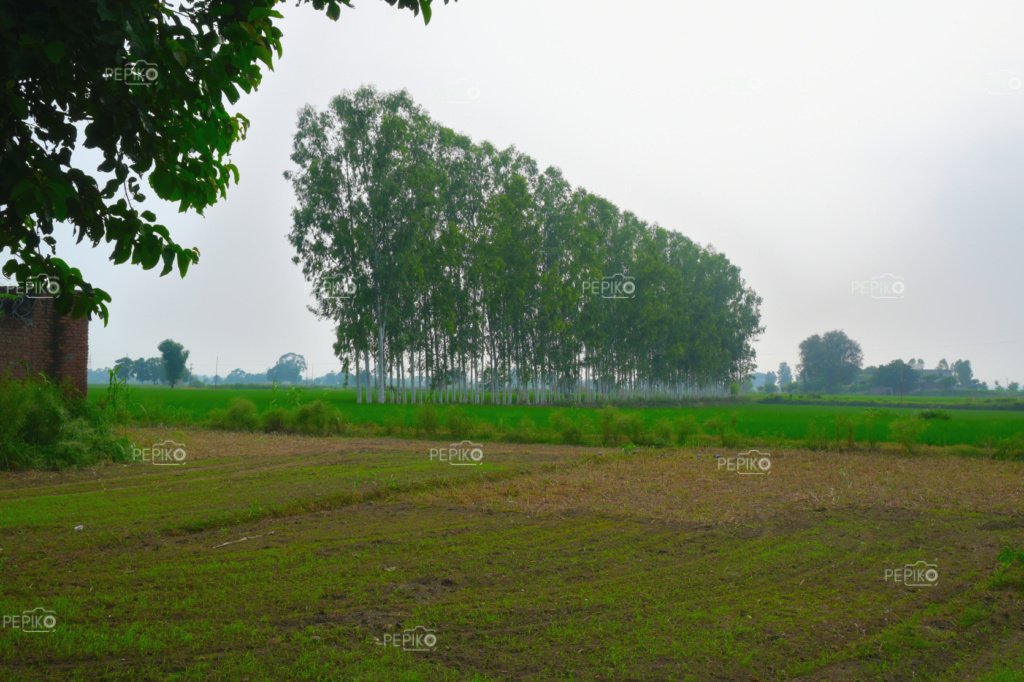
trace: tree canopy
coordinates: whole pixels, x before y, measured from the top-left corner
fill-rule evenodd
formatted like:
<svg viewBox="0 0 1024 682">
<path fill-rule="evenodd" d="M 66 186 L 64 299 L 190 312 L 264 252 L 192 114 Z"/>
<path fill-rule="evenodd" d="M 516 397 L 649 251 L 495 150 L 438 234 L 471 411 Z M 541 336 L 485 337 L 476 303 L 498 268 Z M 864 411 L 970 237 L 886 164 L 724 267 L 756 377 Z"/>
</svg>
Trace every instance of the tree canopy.
<svg viewBox="0 0 1024 682">
<path fill-rule="evenodd" d="M 4 64 L 0 94 L 0 249 L 11 252 L 1 271 L 24 282 L 43 277 L 57 285 L 57 310 L 80 317 L 93 312 L 106 322 L 110 296 L 57 256 L 56 224 L 68 223 L 77 242 L 112 244 L 111 260 L 116 264 L 129 261 L 148 270 L 161 264 L 161 276 L 176 268 L 182 277 L 199 258 L 198 249 L 180 246 L 152 211 L 142 209 L 144 180 L 158 197 L 178 204 L 180 211 L 202 211 L 225 195 L 230 182 L 238 182 L 239 169 L 229 161 L 232 144 L 246 135 L 249 119 L 227 108 L 260 85 L 263 67 L 273 69 L 274 58 L 282 55 L 279 0 L 219 0 L 67 2 L 63 0 L 0 0 L 0 63 Z M 336 21 L 350 0 L 301 0 Z M 96 149 L 103 157 L 95 172 L 78 167 L 72 153 L 81 148 Z M 415 11 L 429 22 L 432 0 L 386 0 L 389 4 Z"/>
<path fill-rule="evenodd" d="M 188 374 L 187 363 L 190 352 L 184 349 L 183 345 L 170 339 L 166 339 L 157 346 L 161 354 L 165 378 L 172 388 L 177 384 L 187 378 Z"/>
<path fill-rule="evenodd" d="M 287 173 L 298 199 L 289 240 L 316 296 L 314 312 L 337 323 L 336 350 L 346 370 L 354 363 L 356 379 L 373 364 L 376 400 L 387 400 L 386 387 L 397 386 L 396 398 L 418 400 L 421 384 L 431 396 L 445 400 L 480 400 L 477 390 L 486 385 L 495 401 L 561 398 L 585 393 L 591 397 L 673 395 L 695 387 L 724 386 L 751 370 L 754 337 L 760 333 L 759 299 L 724 255 L 646 221 L 581 188 L 573 188 L 556 167 L 539 170 L 534 160 L 516 150 L 473 141 L 431 120 L 405 92 L 382 92 L 366 87 L 335 98 L 324 111 L 307 107 L 300 112 L 292 158 L 298 169 Z"/>
<path fill-rule="evenodd" d="M 848 337 L 843 331 L 833 330 L 821 335 L 816 334 L 804 340 L 799 347 L 801 359 L 799 369 L 801 381 L 807 389 L 834 393 L 852 382 L 857 376 L 862 366 L 863 356 L 859 344 Z"/>
<path fill-rule="evenodd" d="M 307 368 L 307 364 L 304 356 L 294 353 L 286 353 L 280 357 L 275 365 L 266 372 L 266 376 L 267 380 L 275 383 L 298 383 L 302 381 L 305 372 Z"/>
</svg>

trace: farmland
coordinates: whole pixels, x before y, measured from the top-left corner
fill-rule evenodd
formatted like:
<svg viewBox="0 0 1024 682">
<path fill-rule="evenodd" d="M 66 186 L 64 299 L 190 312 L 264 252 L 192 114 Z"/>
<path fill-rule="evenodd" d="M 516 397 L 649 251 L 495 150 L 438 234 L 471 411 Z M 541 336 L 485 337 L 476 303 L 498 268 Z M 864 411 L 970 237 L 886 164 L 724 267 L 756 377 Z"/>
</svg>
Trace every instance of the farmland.
<svg viewBox="0 0 1024 682">
<path fill-rule="evenodd" d="M 5 679 L 580 679 L 862 679 L 1021 680 L 1024 667 L 1024 565 L 999 562 L 1004 547 L 1021 545 L 1024 463 L 928 454 L 773 450 L 770 476 L 742 476 L 719 465 L 712 455 L 685 448 L 635 450 L 550 445 L 486 444 L 480 466 L 447 466 L 427 456 L 440 441 L 282 436 L 164 426 L 126 431 L 133 443 L 181 442 L 189 454 L 185 466 L 118 463 L 77 470 L 6 473 L 0 482 L 1 612 L 8 614 L 41 607 L 53 612 L 57 626 L 47 634 L 0 630 L 0 670 Z M 921 561 L 936 566 L 938 579 L 922 586 L 896 583 L 888 571 Z M 398 633 L 420 629 L 434 636 L 429 647 L 392 646 Z"/>
<path fill-rule="evenodd" d="M 673 442 L 679 443 L 679 421 L 693 418 L 685 444 L 767 446 L 790 445 L 824 448 L 837 443 L 871 445 L 891 440 L 891 424 L 895 420 L 925 413 L 929 405 L 939 405 L 918 438 L 922 445 L 959 448 L 961 453 L 990 454 L 1009 442 L 1011 454 L 1018 451 L 1016 441 L 1024 431 L 1024 412 L 1017 401 L 987 402 L 958 399 L 914 399 L 902 402 L 887 398 L 840 397 L 770 401 L 740 400 L 697 403 L 680 407 L 616 408 L 620 415 L 639 421 L 646 433 L 654 434 L 660 424 L 674 430 Z M 131 420 L 148 424 L 185 426 L 206 424 L 214 411 L 228 408 L 233 400 L 250 401 L 260 415 L 275 407 L 292 407 L 319 401 L 340 412 L 353 431 L 367 435 L 423 435 L 417 424 L 417 406 L 408 404 L 356 404 L 354 391 L 316 388 L 201 388 L 131 387 L 125 408 Z M 464 431 L 451 435 L 469 438 L 559 443 L 566 440 L 551 417 L 580 426 L 582 444 L 600 444 L 601 410 L 591 407 L 503 406 L 471 405 L 438 406 L 442 432 L 449 409 L 468 421 Z M 95 404 L 104 399 L 106 389 L 94 387 L 89 397 Z M 854 400 L 868 403 L 859 405 L 842 404 Z M 1018 409 L 987 409 L 993 407 L 1005 407 Z"/>
</svg>

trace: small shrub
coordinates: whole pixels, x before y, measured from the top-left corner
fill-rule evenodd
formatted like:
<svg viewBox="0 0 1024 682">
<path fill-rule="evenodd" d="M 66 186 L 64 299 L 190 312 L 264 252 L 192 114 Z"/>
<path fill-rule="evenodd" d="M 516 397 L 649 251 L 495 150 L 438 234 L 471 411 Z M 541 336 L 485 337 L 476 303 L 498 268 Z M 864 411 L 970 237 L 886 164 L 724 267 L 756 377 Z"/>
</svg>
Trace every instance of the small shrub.
<svg viewBox="0 0 1024 682">
<path fill-rule="evenodd" d="M 724 419 L 720 416 L 714 416 L 704 421 L 703 430 L 707 433 L 711 435 L 719 436 L 725 427 Z"/>
<path fill-rule="evenodd" d="M 621 416 L 615 408 L 609 407 L 604 407 L 599 412 L 599 426 L 602 444 L 607 446 L 612 445 L 616 445 L 624 440 L 623 428 Z"/>
<path fill-rule="evenodd" d="M 919 418 L 925 420 L 951 420 L 951 415 L 947 411 L 939 409 L 930 409 L 921 411 L 918 415 Z"/>
<path fill-rule="evenodd" d="M 102 411 L 87 404 L 83 398 L 65 391 L 42 376 L 20 379 L 0 375 L 0 469 L 45 468 L 59 469 L 69 466 L 88 466 L 103 460 L 124 461 L 128 456 L 128 442 L 123 438 L 116 438 L 110 434 L 106 417 Z"/>
<path fill-rule="evenodd" d="M 891 422 L 889 426 L 890 437 L 895 442 L 903 446 L 908 454 L 912 454 L 915 450 L 918 441 L 926 426 L 921 420 L 911 417 L 901 417 Z"/>
<path fill-rule="evenodd" d="M 42 446 L 54 445 L 60 439 L 68 417 L 63 398 L 58 389 L 45 381 L 30 383 L 31 388 L 25 397 L 29 399 L 23 406 L 21 430 L 24 442 Z"/>
<path fill-rule="evenodd" d="M 716 415 L 705 421 L 704 428 L 708 433 L 717 437 L 719 443 L 724 447 L 734 447 L 738 445 L 740 440 L 739 436 L 736 430 L 737 418 L 733 413 L 728 419 L 723 415 Z"/>
<path fill-rule="evenodd" d="M 523 417 L 514 427 L 510 427 L 506 432 L 506 438 L 511 442 L 518 442 L 522 443 L 535 441 L 538 435 L 536 425 L 534 421 L 527 417 Z"/>
<path fill-rule="evenodd" d="M 474 426 L 474 421 L 461 407 L 455 406 L 449 406 L 446 411 L 446 424 L 451 437 L 459 439 L 468 438 L 472 433 Z"/>
<path fill-rule="evenodd" d="M 549 422 L 550 427 L 558 436 L 563 443 L 572 444 L 582 444 L 584 440 L 584 432 L 582 426 L 578 421 L 573 419 L 563 410 L 556 410 L 550 415 Z"/>
<path fill-rule="evenodd" d="M 992 456 L 998 459 L 1009 459 L 1013 460 L 1024 459 L 1024 432 L 1019 432 L 1011 436 L 999 440 L 994 449 Z"/>
<path fill-rule="evenodd" d="M 835 441 L 838 442 L 845 440 L 847 449 L 851 450 L 855 448 L 855 425 L 852 419 L 846 415 L 840 415 L 836 418 L 835 427 Z"/>
<path fill-rule="evenodd" d="M 641 415 L 636 413 L 631 413 L 620 416 L 620 429 L 630 443 L 637 445 L 648 445 L 651 441 L 647 433 L 644 421 Z"/>
<path fill-rule="evenodd" d="M 272 408 L 263 414 L 262 419 L 262 427 L 265 432 L 286 432 L 290 430 L 290 415 L 287 410 L 280 408 Z"/>
<path fill-rule="evenodd" d="M 804 440 L 805 447 L 812 450 L 824 450 L 828 448 L 828 439 L 827 434 L 824 428 L 814 421 L 809 421 L 806 434 Z"/>
<path fill-rule="evenodd" d="M 430 436 L 435 436 L 440 427 L 440 418 L 437 410 L 433 403 L 424 403 L 417 406 L 415 414 L 415 426 L 418 432 Z"/>
<path fill-rule="evenodd" d="M 331 435 L 345 432 L 347 424 L 343 415 L 338 411 L 319 400 L 302 405 L 296 409 L 293 419 L 293 429 L 298 432 L 309 435 Z"/>
<path fill-rule="evenodd" d="M 493 423 L 482 421 L 478 421 L 474 427 L 474 437 L 480 440 L 495 440 L 497 433 L 497 429 Z"/>
<path fill-rule="evenodd" d="M 881 414 L 877 408 L 869 408 L 862 413 L 860 417 L 860 422 L 863 427 L 866 441 L 871 448 L 876 447 L 878 440 L 875 428 L 880 418 Z"/>
<path fill-rule="evenodd" d="M 686 445 L 689 439 L 699 434 L 700 428 L 698 421 L 693 415 L 684 415 L 676 420 L 675 427 L 676 443 L 681 446 Z"/>
<path fill-rule="evenodd" d="M 1000 564 L 990 583 L 990 587 L 997 589 L 1011 589 L 1024 591 L 1024 548 L 1020 549 L 1005 546 L 997 557 Z"/>
<path fill-rule="evenodd" d="M 669 447 L 676 442 L 675 433 L 671 422 L 666 419 L 661 419 L 654 424 L 651 430 L 650 437 L 653 445 L 660 447 Z"/>
<path fill-rule="evenodd" d="M 256 430 L 259 426 L 260 422 L 255 404 L 247 399 L 235 398 L 230 403 L 226 410 L 213 410 L 210 414 L 210 424 L 216 428 L 231 430 Z"/>
<path fill-rule="evenodd" d="M 1016 562 L 1024 564 L 1024 549 L 1018 550 L 1008 547 L 1004 547 L 996 559 L 1005 566 L 1009 566 Z"/>
</svg>

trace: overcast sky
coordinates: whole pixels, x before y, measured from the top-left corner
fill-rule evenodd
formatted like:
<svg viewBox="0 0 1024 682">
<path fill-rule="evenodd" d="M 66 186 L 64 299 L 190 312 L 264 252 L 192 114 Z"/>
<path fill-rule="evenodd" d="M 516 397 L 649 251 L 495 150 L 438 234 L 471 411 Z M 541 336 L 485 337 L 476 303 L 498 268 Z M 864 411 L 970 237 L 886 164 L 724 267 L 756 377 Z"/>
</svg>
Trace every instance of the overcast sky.
<svg viewBox="0 0 1024 682">
<path fill-rule="evenodd" d="M 756 345 L 759 370 L 798 362 L 798 343 L 809 335 L 840 327 L 864 347 L 866 365 L 921 356 L 931 368 L 940 358 L 969 357 L 982 380 L 1024 380 L 1024 230 L 1024 41 L 1020 40 L 1024 8 L 1019 2 L 723 2 L 552 0 L 465 0 L 437 8 L 430 26 L 377 0 L 363 0 L 334 23 L 307 6 L 282 5 L 285 55 L 257 93 L 239 101 L 252 123 L 248 139 L 234 147 L 242 183 L 204 217 L 178 214 L 172 205 L 149 202 L 181 244 L 199 246 L 202 259 L 185 280 L 107 263 L 108 249 L 69 248 L 59 252 L 113 296 L 110 326 L 91 323 L 91 367 L 109 366 L 120 355 L 151 356 L 167 336 L 186 344 L 196 372 L 264 371 L 285 351 L 305 354 L 315 376 L 340 366 L 331 351 L 332 326 L 308 313 L 309 292 L 286 239 L 294 198 L 285 179 L 297 111 L 306 102 L 322 108 L 337 93 L 369 83 L 383 89 L 405 88 L 435 119 L 474 138 L 517 147 L 545 165 L 559 166 L 569 180 L 644 218 L 724 252 L 762 297 L 765 332 Z M 853 289 L 886 273 L 902 280 L 902 297 L 883 299 Z"/>
</svg>

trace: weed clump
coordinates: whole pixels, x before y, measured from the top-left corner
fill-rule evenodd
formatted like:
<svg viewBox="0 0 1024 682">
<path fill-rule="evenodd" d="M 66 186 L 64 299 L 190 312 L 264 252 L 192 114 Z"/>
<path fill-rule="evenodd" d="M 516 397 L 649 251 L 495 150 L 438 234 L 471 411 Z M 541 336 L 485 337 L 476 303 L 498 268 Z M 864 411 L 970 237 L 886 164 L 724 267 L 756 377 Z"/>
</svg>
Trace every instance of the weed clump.
<svg viewBox="0 0 1024 682">
<path fill-rule="evenodd" d="M 893 441 L 903 446 L 908 454 L 913 454 L 920 437 L 927 426 L 921 420 L 911 417 L 902 417 L 891 422 L 889 428 L 891 437 Z"/>
<path fill-rule="evenodd" d="M 219 429 L 252 431 L 258 429 L 260 422 L 256 405 L 247 399 L 235 398 L 231 402 L 226 410 L 214 410 L 210 412 L 209 419 L 211 426 Z"/>
<path fill-rule="evenodd" d="M 35 468 L 58 469 L 75 466 L 88 466 L 104 460 L 122 461 L 129 457 L 128 440 L 112 436 L 109 428 L 111 417 L 101 409 L 90 405 L 80 396 L 55 384 L 42 375 L 23 379 L 17 379 L 0 375 L 0 456 L 0 470 Z"/>
</svg>

